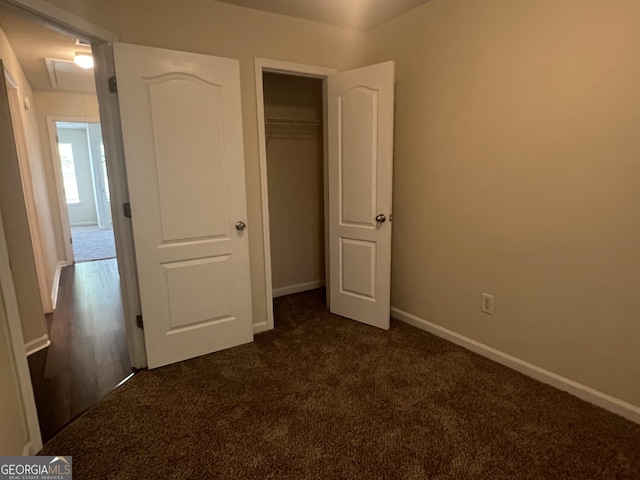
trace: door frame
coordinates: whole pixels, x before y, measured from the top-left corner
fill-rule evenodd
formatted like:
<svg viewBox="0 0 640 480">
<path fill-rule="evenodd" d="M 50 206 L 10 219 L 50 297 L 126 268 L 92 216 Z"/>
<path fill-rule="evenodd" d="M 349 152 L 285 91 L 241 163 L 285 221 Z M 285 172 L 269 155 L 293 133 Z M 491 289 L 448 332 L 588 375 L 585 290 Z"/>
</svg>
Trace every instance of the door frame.
<svg viewBox="0 0 640 480">
<path fill-rule="evenodd" d="M 31 170 L 28 159 L 23 120 L 21 115 L 22 105 L 18 92 L 18 85 L 6 64 L 4 66 L 4 76 L 6 81 L 10 107 L 10 112 L 14 130 L 14 137 L 17 154 L 28 221 L 40 293 L 43 308 L 45 313 L 49 313 L 53 311 L 55 303 L 52 299 L 52 292 L 48 289 L 42 237 L 35 199 Z"/>
<path fill-rule="evenodd" d="M 128 190 L 122 143 L 117 97 L 109 92 L 108 79 L 115 74 L 112 43 L 118 40 L 117 35 L 78 16 L 70 13 L 44 0 L 0 0 L 0 4 L 7 5 L 28 13 L 59 30 L 91 42 L 95 64 L 95 74 L 98 100 L 100 105 L 100 118 L 107 157 L 107 168 L 111 183 L 112 212 L 121 284 L 121 291 L 128 347 L 132 368 L 146 368 L 146 355 L 142 330 L 137 327 L 136 318 L 140 313 L 140 304 L 132 234 L 130 221 L 114 209 L 128 201 Z M 26 354 L 22 336 L 19 314 L 15 308 L 7 321 L 11 340 L 11 345 L 16 363 L 16 373 L 22 394 L 29 437 L 25 454 L 34 454 L 42 448 L 42 442 Z M 4 301 L 7 305 L 14 305 L 16 292 L 12 289 L 11 275 L 7 252 L 0 247 L 0 276 Z M 0 229 L 3 239 L 4 230 Z"/>
<path fill-rule="evenodd" d="M 21 414 L 26 431 L 22 453 L 24 455 L 32 455 L 41 448 L 42 442 L 33 392 L 24 339 L 17 298 L 9 254 L 2 212 L 0 212 L 0 307 L 2 320 L 6 326 L 7 334 L 9 341 L 5 347 L 11 358 L 10 365 L 17 381 L 17 388 L 15 392 L 20 400 L 22 409 Z M 0 154 L 8 156 L 12 162 L 18 161 L 18 155 L 15 135 L 13 129 L 13 119 L 10 112 L 9 92 L 1 92 L 7 99 L 6 109 L 1 116 L 0 135 Z M 0 62 L 0 89 L 8 88 L 2 68 L 4 62 Z M 19 178 L 13 178 L 14 182 L 22 183 Z M 5 108 L 4 97 L 1 102 Z M 41 296 L 39 290 L 36 295 Z"/>
<path fill-rule="evenodd" d="M 94 57 L 97 94 L 100 111 L 100 121 L 106 157 L 106 163 L 111 199 L 111 210 L 123 306 L 130 362 L 132 367 L 138 369 L 147 367 L 146 349 L 143 329 L 138 327 L 138 317 L 142 316 L 132 225 L 131 220 L 124 215 L 122 209 L 125 204 L 129 203 L 129 197 L 118 97 L 111 92 L 109 86 L 109 77 L 115 77 L 115 68 L 112 43 L 104 41 L 92 41 L 92 52 Z"/>
<path fill-rule="evenodd" d="M 42 441 L 37 412 L 25 347 L 15 289 L 12 276 L 3 220 L 0 212 L 0 308 L 4 308 L 10 340 L 10 353 L 14 358 L 15 369 L 24 411 L 28 436 L 22 454 L 27 455 L 35 455 L 42 447 Z"/>
<path fill-rule="evenodd" d="M 57 137 L 57 122 L 80 123 L 100 123 L 100 120 L 93 117 L 52 116 L 51 116 L 47 116 L 47 130 L 49 137 L 49 144 L 54 165 L 53 166 L 57 201 L 60 212 L 60 216 L 64 238 L 65 256 L 66 265 L 73 265 L 75 258 L 71 241 L 72 235 L 69 215 L 64 190 L 64 184 L 60 160 Z"/>
<path fill-rule="evenodd" d="M 323 80 L 323 129 L 324 201 L 325 247 L 325 279 L 327 290 L 326 300 L 329 307 L 329 257 L 328 204 L 328 121 L 327 78 L 338 73 L 337 68 L 324 67 L 256 57 L 255 62 L 255 75 L 259 148 L 263 243 L 266 305 L 267 309 L 267 321 L 254 325 L 254 334 L 274 329 L 273 298 L 269 207 L 268 182 L 265 125 L 263 78 L 264 72 L 285 74 L 294 76 L 315 78 Z"/>
</svg>

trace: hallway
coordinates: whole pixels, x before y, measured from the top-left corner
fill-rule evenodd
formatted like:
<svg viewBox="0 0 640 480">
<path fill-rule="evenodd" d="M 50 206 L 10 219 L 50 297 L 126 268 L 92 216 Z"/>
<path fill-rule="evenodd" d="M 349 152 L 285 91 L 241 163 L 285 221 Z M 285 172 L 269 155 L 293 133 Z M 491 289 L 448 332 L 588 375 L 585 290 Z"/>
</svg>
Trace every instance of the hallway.
<svg viewBox="0 0 640 480">
<path fill-rule="evenodd" d="M 58 303 L 55 312 L 46 316 L 51 343 L 49 347 L 30 356 L 29 363 L 43 441 L 47 441 L 73 419 L 96 403 L 132 372 L 128 355 L 126 334 L 124 324 L 117 264 L 115 259 L 77 264 L 64 268 L 61 275 Z"/>
</svg>

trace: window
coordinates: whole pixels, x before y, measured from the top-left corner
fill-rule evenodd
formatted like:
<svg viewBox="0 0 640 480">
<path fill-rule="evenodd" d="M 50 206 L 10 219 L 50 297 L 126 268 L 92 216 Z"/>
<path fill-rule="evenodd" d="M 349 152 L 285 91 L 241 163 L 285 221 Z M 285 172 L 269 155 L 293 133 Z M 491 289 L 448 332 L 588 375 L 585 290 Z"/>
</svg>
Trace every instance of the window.
<svg viewBox="0 0 640 480">
<path fill-rule="evenodd" d="M 65 193 L 66 203 L 70 204 L 75 203 L 80 203 L 80 200 L 78 190 L 73 153 L 71 143 L 59 143 L 59 149 L 64 188 Z"/>
</svg>

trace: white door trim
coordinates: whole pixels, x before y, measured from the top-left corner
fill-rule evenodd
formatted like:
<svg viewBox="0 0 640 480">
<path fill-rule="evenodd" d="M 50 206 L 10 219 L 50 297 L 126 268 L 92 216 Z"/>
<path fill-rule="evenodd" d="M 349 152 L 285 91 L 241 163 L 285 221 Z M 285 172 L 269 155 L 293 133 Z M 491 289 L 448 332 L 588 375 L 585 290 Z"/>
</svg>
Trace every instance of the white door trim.
<svg viewBox="0 0 640 480">
<path fill-rule="evenodd" d="M 144 368 L 148 365 L 143 330 L 137 327 L 137 316 L 141 314 L 141 308 L 136 261 L 131 220 L 122 214 L 123 205 L 129 202 L 129 196 L 122 135 L 118 97 L 109 91 L 109 78 L 115 75 L 115 68 L 112 43 L 96 42 L 91 44 L 96 67 L 96 87 L 100 110 L 100 121 L 106 155 L 106 164 L 111 200 L 112 221 L 116 246 L 122 300 L 130 361 L 133 368 Z"/>
<path fill-rule="evenodd" d="M 323 118 L 324 165 L 325 189 L 324 195 L 325 201 L 325 227 L 326 227 L 328 210 L 326 202 L 328 198 L 327 173 L 327 117 L 326 80 L 328 76 L 336 74 L 338 69 L 282 61 L 255 57 L 255 75 L 259 148 L 262 215 L 263 245 L 265 272 L 265 294 L 267 310 L 267 321 L 259 324 L 254 324 L 254 333 L 260 333 L 274 328 L 273 306 L 273 294 L 271 256 L 267 162 L 264 111 L 263 72 L 281 73 L 323 79 L 323 107 L 324 111 Z M 328 262 L 329 256 L 325 255 L 326 276 L 328 288 Z M 328 229 L 325 228 L 325 249 L 328 244 Z"/>
<path fill-rule="evenodd" d="M 60 213 L 60 218 L 64 239 L 65 257 L 66 265 L 73 265 L 75 259 L 71 242 L 71 231 L 70 222 L 63 185 L 64 185 L 60 161 L 57 138 L 57 131 L 56 122 L 83 123 L 100 123 L 100 119 L 93 117 L 53 116 L 47 116 L 47 129 L 49 137 L 49 142 L 53 163 L 55 185 L 57 201 Z"/>
<path fill-rule="evenodd" d="M 22 399 L 28 435 L 28 443 L 31 448 L 30 454 L 34 454 L 42 448 L 42 441 L 28 363 L 21 323 L 10 265 L 3 221 L 0 214 L 0 308 L 4 307 L 6 313 L 12 353 L 14 358 L 17 377 Z"/>
<path fill-rule="evenodd" d="M 2 215 L 0 214 L 0 305 L 2 322 L 7 325 L 7 333 L 9 338 L 8 353 L 13 359 L 11 366 L 16 375 L 21 402 L 23 410 L 21 415 L 26 426 L 27 443 L 38 449 L 42 444 L 41 436 L 27 359 L 18 304 L 16 295 Z M 9 99 L 8 92 L 1 94 L 7 98 L 7 105 L 3 97 L 2 103 L 3 113 L 3 124 L 0 133 L 2 149 L 2 155 L 7 154 L 11 157 L 16 156 L 17 161 L 17 150 L 11 124 Z M 10 88 L 5 85 L 4 75 L 2 71 L 2 62 L 0 62 L 0 89 Z M 20 182 L 19 178 L 13 180 Z"/>
<path fill-rule="evenodd" d="M 18 92 L 18 85 L 5 64 L 4 69 L 4 75 L 7 82 L 7 93 L 9 100 L 11 118 L 14 129 L 14 135 L 15 145 L 18 156 L 18 161 L 27 216 L 39 288 L 44 313 L 51 313 L 53 309 L 47 278 L 45 257 L 38 213 L 35 200 L 35 192 L 33 182 L 33 178 L 29 161 L 22 115 L 23 103 Z"/>
</svg>

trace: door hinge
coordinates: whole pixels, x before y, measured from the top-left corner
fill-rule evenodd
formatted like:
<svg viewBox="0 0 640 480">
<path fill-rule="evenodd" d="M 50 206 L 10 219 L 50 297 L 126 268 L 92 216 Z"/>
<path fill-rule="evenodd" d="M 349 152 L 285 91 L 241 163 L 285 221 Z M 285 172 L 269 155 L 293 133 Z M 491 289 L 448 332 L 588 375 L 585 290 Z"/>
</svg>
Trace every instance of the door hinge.
<svg viewBox="0 0 640 480">
<path fill-rule="evenodd" d="M 109 91 L 112 93 L 117 93 L 117 81 L 115 76 L 111 76 L 108 80 L 109 87 Z"/>
<path fill-rule="evenodd" d="M 137 315 L 136 318 L 136 324 L 138 328 L 144 329 L 143 319 L 142 315 Z"/>
<path fill-rule="evenodd" d="M 69 240 L 70 244 L 73 244 L 73 239 L 70 235 Z"/>
<path fill-rule="evenodd" d="M 131 210 L 131 206 L 129 202 L 127 202 L 123 204 L 123 208 L 124 216 L 128 218 L 131 218 L 132 216 Z"/>
</svg>

